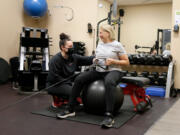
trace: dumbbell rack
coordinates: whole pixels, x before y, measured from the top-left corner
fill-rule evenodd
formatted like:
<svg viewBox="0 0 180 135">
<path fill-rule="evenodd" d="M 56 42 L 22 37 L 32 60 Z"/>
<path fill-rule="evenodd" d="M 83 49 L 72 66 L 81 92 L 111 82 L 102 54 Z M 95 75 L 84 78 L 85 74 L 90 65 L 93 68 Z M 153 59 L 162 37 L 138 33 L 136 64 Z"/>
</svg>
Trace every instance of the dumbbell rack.
<svg viewBox="0 0 180 135">
<path fill-rule="evenodd" d="M 148 72 L 150 69 L 151 73 L 152 71 L 155 72 L 167 72 L 166 84 L 165 91 L 166 89 L 165 94 L 165 98 L 169 98 L 171 93 L 170 93 L 171 91 L 174 87 L 174 68 L 175 62 L 176 61 L 172 60 L 170 62 L 165 64 L 161 63 L 162 61 L 163 60 L 158 60 L 154 61 L 159 63 L 150 62 L 152 63 L 145 63 L 147 64 L 142 63 L 142 60 L 141 63 L 139 58 L 135 60 L 139 60 L 139 61 L 138 61 L 135 63 L 130 63 L 132 64 L 128 67 L 123 68 L 123 70 L 134 71 L 141 72 L 139 71 L 146 71 L 144 70 L 145 68 Z M 153 67 L 151 66 L 155 67 L 156 68 L 152 68 Z M 135 68 L 135 70 L 131 70 L 133 69 Z M 160 65 L 157 64 L 160 63 Z M 143 70 L 142 69 L 143 66 Z M 148 67 L 152 67 L 150 68 Z M 162 68 L 159 68 L 160 67 Z"/>
<path fill-rule="evenodd" d="M 167 73 L 166 86 L 165 91 L 166 89 L 165 94 L 165 98 L 169 98 L 170 96 L 170 92 L 171 90 L 174 86 L 174 73 L 175 61 L 171 61 L 167 67 Z M 127 69 L 131 71 L 131 70 L 134 71 L 134 68 L 137 69 L 137 66 L 141 66 L 140 67 L 143 65 L 131 65 L 129 67 L 123 68 L 123 70 L 127 70 Z M 143 66 L 146 70 L 146 66 L 144 65 Z M 163 72 L 164 70 L 165 65 L 163 68 Z M 149 69 L 147 66 L 147 71 Z M 157 70 L 157 65 L 156 68 Z"/>
<path fill-rule="evenodd" d="M 167 76 L 166 87 L 165 98 L 169 98 L 170 96 L 170 91 L 172 87 L 173 89 L 174 83 L 174 71 L 175 61 L 172 61 L 169 63 Z"/>
</svg>

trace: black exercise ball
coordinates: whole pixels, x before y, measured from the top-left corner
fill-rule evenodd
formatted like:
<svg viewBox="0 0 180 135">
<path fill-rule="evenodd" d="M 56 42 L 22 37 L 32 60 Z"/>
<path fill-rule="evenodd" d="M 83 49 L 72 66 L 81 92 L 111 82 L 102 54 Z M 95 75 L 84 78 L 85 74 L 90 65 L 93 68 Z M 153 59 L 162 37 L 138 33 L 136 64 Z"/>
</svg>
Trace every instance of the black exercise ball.
<svg viewBox="0 0 180 135">
<path fill-rule="evenodd" d="M 88 112 L 96 114 L 101 114 L 105 113 L 106 106 L 105 99 L 105 90 L 104 81 L 102 80 L 98 80 L 90 84 L 86 87 L 84 89 L 82 98 L 84 106 L 86 112 Z M 124 97 L 123 91 L 120 87 L 119 85 L 118 85 L 115 90 L 115 100 L 114 109 L 114 113 L 118 112 L 123 103 Z"/>
<path fill-rule="evenodd" d="M 10 68 L 8 63 L 5 59 L 1 58 L 0 59 L 0 84 L 4 84 L 4 83 L 8 82 L 9 77 L 10 73 Z"/>
</svg>

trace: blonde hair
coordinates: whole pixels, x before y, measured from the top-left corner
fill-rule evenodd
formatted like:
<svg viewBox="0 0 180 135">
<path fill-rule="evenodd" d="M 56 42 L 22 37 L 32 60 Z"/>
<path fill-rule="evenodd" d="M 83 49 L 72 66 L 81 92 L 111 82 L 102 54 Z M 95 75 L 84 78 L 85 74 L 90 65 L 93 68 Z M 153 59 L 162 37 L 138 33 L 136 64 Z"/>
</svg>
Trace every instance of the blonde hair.
<svg viewBox="0 0 180 135">
<path fill-rule="evenodd" d="M 115 32 L 112 26 L 107 24 L 103 25 L 101 25 L 100 28 L 101 29 L 109 33 L 110 37 L 111 40 L 115 40 Z"/>
<path fill-rule="evenodd" d="M 171 43 L 167 43 L 165 48 L 167 49 L 165 50 L 170 50 L 170 47 Z"/>
</svg>

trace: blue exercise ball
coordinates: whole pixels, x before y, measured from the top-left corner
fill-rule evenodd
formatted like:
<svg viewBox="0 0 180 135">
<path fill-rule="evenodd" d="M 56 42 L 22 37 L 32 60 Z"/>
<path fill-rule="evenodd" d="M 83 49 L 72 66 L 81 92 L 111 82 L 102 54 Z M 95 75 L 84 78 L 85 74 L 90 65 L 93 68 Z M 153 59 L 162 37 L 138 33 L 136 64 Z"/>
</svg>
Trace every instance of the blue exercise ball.
<svg viewBox="0 0 180 135">
<path fill-rule="evenodd" d="M 23 3 L 24 9 L 24 10 L 29 16 L 36 17 L 41 17 L 45 15 L 46 13 L 48 8 L 46 0 L 24 0 L 24 5 Z"/>
</svg>

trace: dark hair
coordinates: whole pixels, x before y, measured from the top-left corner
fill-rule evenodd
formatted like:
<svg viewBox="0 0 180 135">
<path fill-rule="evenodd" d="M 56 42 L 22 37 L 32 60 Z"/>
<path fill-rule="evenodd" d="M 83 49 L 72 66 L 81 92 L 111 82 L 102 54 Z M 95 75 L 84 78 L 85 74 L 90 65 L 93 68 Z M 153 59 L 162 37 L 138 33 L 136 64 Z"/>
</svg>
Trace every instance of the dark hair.
<svg viewBox="0 0 180 135">
<path fill-rule="evenodd" d="M 69 36 L 64 33 L 61 33 L 60 36 L 59 46 L 61 50 L 61 46 L 63 46 L 67 43 L 66 42 L 71 40 Z"/>
</svg>

